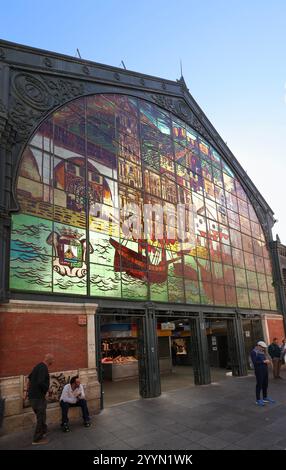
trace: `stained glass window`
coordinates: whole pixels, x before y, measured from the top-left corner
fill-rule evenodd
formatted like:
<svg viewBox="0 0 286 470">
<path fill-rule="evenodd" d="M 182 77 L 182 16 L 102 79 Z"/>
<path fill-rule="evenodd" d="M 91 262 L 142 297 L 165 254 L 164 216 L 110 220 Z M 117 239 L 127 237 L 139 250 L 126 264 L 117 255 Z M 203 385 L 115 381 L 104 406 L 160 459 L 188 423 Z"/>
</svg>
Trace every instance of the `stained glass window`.
<svg viewBox="0 0 286 470">
<path fill-rule="evenodd" d="M 12 290 L 23 291 L 178 303 L 215 305 L 257 309 L 277 309 L 271 273 L 271 264 L 264 234 L 254 209 L 243 187 L 230 167 L 213 147 L 187 124 L 172 114 L 147 101 L 123 95 L 101 94 L 77 99 L 55 112 L 41 124 L 24 150 L 19 168 L 16 189 L 21 212 L 14 214 L 11 239 L 10 286 Z"/>
</svg>

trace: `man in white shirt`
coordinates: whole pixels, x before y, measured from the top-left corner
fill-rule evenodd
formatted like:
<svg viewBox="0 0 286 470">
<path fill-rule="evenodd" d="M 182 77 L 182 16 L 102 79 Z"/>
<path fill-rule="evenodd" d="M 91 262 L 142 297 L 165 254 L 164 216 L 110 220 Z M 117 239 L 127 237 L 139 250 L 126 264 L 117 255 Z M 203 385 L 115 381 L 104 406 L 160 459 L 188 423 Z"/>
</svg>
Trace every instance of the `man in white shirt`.
<svg viewBox="0 0 286 470">
<path fill-rule="evenodd" d="M 80 406 L 82 411 L 82 415 L 85 427 L 90 427 L 90 420 L 89 413 L 85 396 L 84 389 L 82 385 L 78 376 L 71 377 L 70 383 L 64 386 L 60 399 L 60 404 L 62 411 L 62 423 L 61 425 L 64 432 L 68 432 L 70 431 L 68 423 L 68 411 L 70 407 L 76 407 Z"/>
</svg>

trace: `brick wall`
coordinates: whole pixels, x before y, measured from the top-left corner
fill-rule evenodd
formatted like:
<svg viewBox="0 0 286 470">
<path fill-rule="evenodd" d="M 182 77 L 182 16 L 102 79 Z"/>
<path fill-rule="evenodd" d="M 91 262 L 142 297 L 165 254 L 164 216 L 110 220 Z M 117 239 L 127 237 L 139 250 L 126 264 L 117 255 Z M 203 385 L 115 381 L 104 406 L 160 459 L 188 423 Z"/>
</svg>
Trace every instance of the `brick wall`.
<svg viewBox="0 0 286 470">
<path fill-rule="evenodd" d="M 274 337 L 277 337 L 280 345 L 281 341 L 285 336 L 283 321 L 282 319 L 267 319 L 267 322 L 269 334 L 269 342 L 271 343 Z"/>
<path fill-rule="evenodd" d="M 78 325 L 78 315 L 61 314 L 27 313 L 10 313 L 0 312 L 0 377 L 16 375 L 28 374 L 36 363 L 40 362 L 48 351 L 53 353 L 55 357 L 54 363 L 49 371 L 67 370 L 83 368 L 87 367 L 87 329 L 86 325 Z"/>
</svg>

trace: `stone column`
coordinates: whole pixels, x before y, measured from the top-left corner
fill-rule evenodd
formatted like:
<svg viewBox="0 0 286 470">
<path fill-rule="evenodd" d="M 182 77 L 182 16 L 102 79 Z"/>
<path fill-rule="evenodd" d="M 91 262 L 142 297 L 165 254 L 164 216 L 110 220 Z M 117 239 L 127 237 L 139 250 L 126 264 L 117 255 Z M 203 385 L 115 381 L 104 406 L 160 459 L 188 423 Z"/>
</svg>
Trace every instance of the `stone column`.
<svg viewBox="0 0 286 470">
<path fill-rule="evenodd" d="M 95 368 L 96 366 L 96 355 L 95 332 L 95 315 L 97 307 L 97 305 L 95 304 L 85 304 L 85 312 L 87 316 L 87 342 L 88 364 L 88 368 Z"/>
</svg>

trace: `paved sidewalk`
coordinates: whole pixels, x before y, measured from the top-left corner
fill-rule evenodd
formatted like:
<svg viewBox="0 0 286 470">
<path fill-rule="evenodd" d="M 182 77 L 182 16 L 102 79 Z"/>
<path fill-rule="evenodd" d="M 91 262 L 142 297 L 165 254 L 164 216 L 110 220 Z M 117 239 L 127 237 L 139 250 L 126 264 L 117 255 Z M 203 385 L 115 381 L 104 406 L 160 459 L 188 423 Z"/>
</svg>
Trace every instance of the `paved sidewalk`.
<svg viewBox="0 0 286 470">
<path fill-rule="evenodd" d="M 93 418 L 93 427 L 85 428 L 78 422 L 71 424 L 72 432 L 65 434 L 57 426 L 52 428 L 49 437 L 49 444 L 42 446 L 31 446 L 32 431 L 0 437 L 0 449 L 89 449 L 93 450 L 124 449 L 171 449 L 193 450 L 200 449 L 235 449 L 239 450 L 252 449 L 270 449 L 275 450 L 286 449 L 286 377 L 283 381 L 270 379 L 269 395 L 276 400 L 275 404 L 258 407 L 255 403 L 255 378 L 251 376 L 239 378 L 229 377 L 220 382 L 205 386 L 195 386 L 162 394 L 159 398 L 145 400 L 141 399 L 112 406 Z"/>
</svg>

